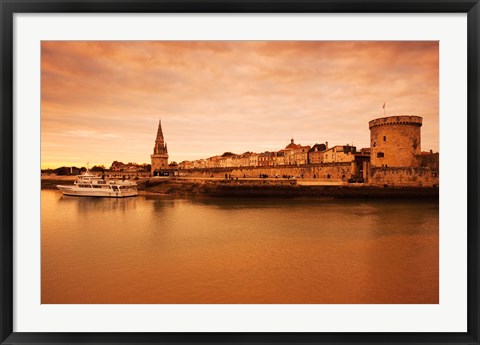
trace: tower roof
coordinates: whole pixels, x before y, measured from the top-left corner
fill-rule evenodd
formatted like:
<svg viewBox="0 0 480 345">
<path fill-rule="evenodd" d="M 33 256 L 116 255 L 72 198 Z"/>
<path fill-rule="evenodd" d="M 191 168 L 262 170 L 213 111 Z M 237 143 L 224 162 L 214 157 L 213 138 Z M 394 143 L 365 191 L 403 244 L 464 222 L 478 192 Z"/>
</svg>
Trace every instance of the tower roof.
<svg viewBox="0 0 480 345">
<path fill-rule="evenodd" d="M 164 141 L 163 133 L 161 124 L 161 120 L 159 120 L 159 123 L 157 133 L 156 141 Z"/>
</svg>

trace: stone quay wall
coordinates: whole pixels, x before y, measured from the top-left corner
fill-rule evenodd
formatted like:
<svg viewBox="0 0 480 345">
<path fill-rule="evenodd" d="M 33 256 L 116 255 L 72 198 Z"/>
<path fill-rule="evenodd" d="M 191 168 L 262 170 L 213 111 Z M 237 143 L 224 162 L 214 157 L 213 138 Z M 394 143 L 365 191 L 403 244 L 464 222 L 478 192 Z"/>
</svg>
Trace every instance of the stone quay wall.
<svg viewBox="0 0 480 345">
<path fill-rule="evenodd" d="M 428 167 L 435 171 L 435 170 L 438 171 L 439 169 L 439 153 L 433 153 L 429 154 L 422 154 L 416 157 L 420 160 L 420 166 L 423 167 Z"/>
<path fill-rule="evenodd" d="M 179 170 L 179 176 L 188 177 L 202 177 L 207 178 L 211 177 L 222 178 L 226 176 L 234 178 L 258 178 L 262 175 L 266 175 L 271 178 L 276 177 L 280 178 L 287 176 L 298 178 L 315 179 L 325 179 L 348 180 L 352 175 L 352 163 L 326 163 L 322 164 L 315 164 L 295 166 L 258 167 L 219 168 L 187 169 Z"/>
<path fill-rule="evenodd" d="M 405 186 L 428 187 L 438 187 L 439 183 L 439 176 L 437 171 L 427 167 L 415 167 L 393 168 L 371 168 L 369 179 L 369 185 L 376 186 Z"/>
<path fill-rule="evenodd" d="M 354 163 L 331 163 L 329 164 L 303 165 L 298 167 L 292 166 L 262 167 L 217 168 L 189 169 L 183 169 L 179 171 L 179 177 L 208 178 L 258 178 L 262 176 L 272 178 L 282 178 L 286 176 L 297 178 L 327 180 L 329 179 L 347 181 L 352 175 Z M 438 170 L 427 167 L 415 167 L 381 168 L 377 167 L 370 169 L 368 176 L 367 184 L 372 186 L 425 187 L 435 187 L 439 185 Z"/>
</svg>

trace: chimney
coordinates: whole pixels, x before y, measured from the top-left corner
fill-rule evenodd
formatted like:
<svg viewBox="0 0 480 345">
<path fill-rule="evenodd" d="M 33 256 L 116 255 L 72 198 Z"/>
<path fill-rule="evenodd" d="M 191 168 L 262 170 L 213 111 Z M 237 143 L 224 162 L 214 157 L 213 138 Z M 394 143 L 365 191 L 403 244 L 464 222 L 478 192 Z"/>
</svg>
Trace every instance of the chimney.
<svg viewBox="0 0 480 345">
<path fill-rule="evenodd" d="M 325 142 L 326 149 L 328 149 L 328 142 L 329 141 Z"/>
</svg>

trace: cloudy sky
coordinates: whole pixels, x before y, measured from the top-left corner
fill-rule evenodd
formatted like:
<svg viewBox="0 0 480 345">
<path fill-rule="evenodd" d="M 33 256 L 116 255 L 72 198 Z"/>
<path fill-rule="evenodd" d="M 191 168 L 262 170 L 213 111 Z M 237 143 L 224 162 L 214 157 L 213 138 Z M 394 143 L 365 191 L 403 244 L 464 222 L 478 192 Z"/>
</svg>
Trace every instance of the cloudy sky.
<svg viewBox="0 0 480 345">
<path fill-rule="evenodd" d="M 284 148 L 293 137 L 296 143 L 307 145 L 328 141 L 330 146 L 352 144 L 360 148 L 369 146 L 368 120 L 384 116 L 382 105 L 386 102 L 386 116 L 403 114 L 418 115 L 424 118 L 422 130 L 422 150 L 438 150 L 438 42 L 260 42 L 187 42 L 121 42 L 43 41 L 42 46 L 42 168 L 69 165 L 102 164 L 109 166 L 115 160 L 126 162 L 149 163 L 156 135 L 158 120 L 161 119 L 171 162 L 210 157 L 228 151 L 239 153 L 247 151 L 260 152 Z"/>
</svg>

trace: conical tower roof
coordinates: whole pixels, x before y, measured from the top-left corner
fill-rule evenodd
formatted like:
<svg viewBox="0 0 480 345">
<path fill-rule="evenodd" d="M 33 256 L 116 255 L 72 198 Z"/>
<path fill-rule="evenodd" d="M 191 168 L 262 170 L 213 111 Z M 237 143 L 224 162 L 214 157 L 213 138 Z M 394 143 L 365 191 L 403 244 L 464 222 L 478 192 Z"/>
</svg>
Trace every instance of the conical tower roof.
<svg viewBox="0 0 480 345">
<path fill-rule="evenodd" d="M 157 133 L 156 141 L 162 141 L 163 143 L 164 139 L 161 123 L 161 120 L 159 120 L 159 123 Z"/>
</svg>

